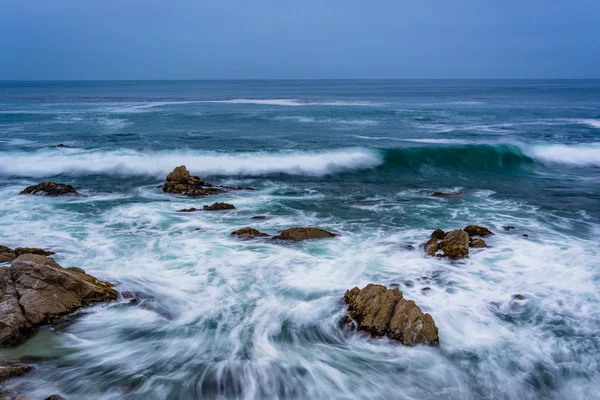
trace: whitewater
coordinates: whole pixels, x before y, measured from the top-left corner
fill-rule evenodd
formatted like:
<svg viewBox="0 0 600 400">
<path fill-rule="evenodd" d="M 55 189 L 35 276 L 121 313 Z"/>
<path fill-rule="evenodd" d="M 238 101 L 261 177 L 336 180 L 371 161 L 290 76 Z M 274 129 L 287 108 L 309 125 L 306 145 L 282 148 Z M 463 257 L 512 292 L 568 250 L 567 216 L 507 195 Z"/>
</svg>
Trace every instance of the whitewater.
<svg viewBox="0 0 600 400">
<path fill-rule="evenodd" d="M 1 389 L 36 400 L 57 392 L 68 399 L 343 399 L 360 397 L 376 399 L 593 399 L 600 390 L 600 248 L 600 81 L 538 82 L 402 81 L 200 82 L 144 82 L 0 83 L 0 246 L 50 248 L 61 266 L 77 266 L 100 279 L 114 282 L 116 290 L 135 292 L 140 301 L 135 305 L 124 299 L 81 309 L 66 326 L 43 326 L 30 340 L 15 348 L 0 349 L 0 360 L 28 362 L 36 371 L 3 384 Z M 396 287 L 433 317 L 439 330 L 440 347 L 409 347 L 340 327 L 339 320 L 348 312 L 342 299 L 346 290 L 372 283 Z M 422 247 L 434 229 L 460 229 L 472 223 L 493 230 L 486 249 L 472 249 L 468 259 L 453 262 L 425 255 Z M 179 164 L 215 185 L 256 188 L 197 198 L 165 193 L 156 186 Z M 333 239 L 280 244 L 270 239 L 239 240 L 230 233 L 247 225 L 272 235 L 290 227 L 315 226 L 340 234 Z M 81 197 L 19 196 L 24 187 L 48 180 L 72 184 Z M 232 211 L 182 213 L 177 210 L 218 202 L 234 203 Z M 447 197 L 431 196 L 436 191 L 447 193 Z"/>
</svg>

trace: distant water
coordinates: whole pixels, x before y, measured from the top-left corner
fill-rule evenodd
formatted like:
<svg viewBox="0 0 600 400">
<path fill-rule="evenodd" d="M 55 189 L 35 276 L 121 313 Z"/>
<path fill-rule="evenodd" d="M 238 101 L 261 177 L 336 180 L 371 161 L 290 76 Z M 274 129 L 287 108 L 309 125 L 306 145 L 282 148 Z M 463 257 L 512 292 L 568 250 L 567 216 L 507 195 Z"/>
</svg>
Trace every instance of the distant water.
<svg viewBox="0 0 600 400">
<path fill-rule="evenodd" d="M 349 399 L 593 399 L 600 389 L 600 81 L 194 81 L 186 82 L 0 82 L 0 245 L 52 248 L 63 266 L 76 265 L 122 289 L 142 293 L 142 305 L 130 307 L 125 301 L 88 308 L 64 331 L 46 328 L 18 349 L 2 350 L 0 357 L 36 356 L 36 372 L 10 384 L 32 400 L 57 392 L 70 399 Z M 399 283 L 402 291 L 433 316 L 440 330 L 440 348 L 409 348 L 338 329 L 338 321 L 345 312 L 341 299 L 346 289 L 370 283 Z M 487 241 L 491 247 L 473 252 L 468 260 L 453 263 L 425 256 L 418 248 L 435 228 L 456 229 L 471 223 L 487 226 L 497 234 Z M 182 165 L 213 184 L 253 186 L 258 190 L 195 200 L 166 194 L 155 188 L 175 166 Z M 319 226 L 342 234 L 338 239 L 287 245 L 264 240 L 238 241 L 229 232 L 250 225 L 272 234 L 292 226 Z M 45 180 L 71 183 L 84 195 L 79 198 L 48 198 L 17 195 L 25 186 Z M 232 202 L 238 209 L 222 213 L 176 213 L 180 209 L 216 201 Z M 461 192 L 453 198 L 431 198 L 432 191 Z M 511 300 L 516 293 L 525 296 L 525 301 Z"/>
</svg>

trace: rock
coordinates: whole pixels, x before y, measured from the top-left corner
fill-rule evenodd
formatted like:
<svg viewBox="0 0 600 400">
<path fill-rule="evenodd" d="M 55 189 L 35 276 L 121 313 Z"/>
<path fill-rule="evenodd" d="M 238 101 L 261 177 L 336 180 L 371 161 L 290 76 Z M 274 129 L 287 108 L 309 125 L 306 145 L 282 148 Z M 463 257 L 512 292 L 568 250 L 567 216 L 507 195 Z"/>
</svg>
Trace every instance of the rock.
<svg viewBox="0 0 600 400">
<path fill-rule="evenodd" d="M 18 377 L 28 373 L 34 370 L 34 368 L 28 365 L 22 364 L 10 364 L 0 363 L 0 383 L 8 379 Z"/>
<path fill-rule="evenodd" d="M 19 247 L 14 250 L 14 251 L 17 257 L 23 254 L 35 254 L 39 255 L 46 256 L 54 255 L 55 253 L 51 251 L 49 251 L 39 248 L 25 248 Z"/>
<path fill-rule="evenodd" d="M 10 262 L 16 258 L 16 255 L 14 250 L 5 246 L 1 245 L 0 246 L 0 263 L 6 262 Z"/>
<path fill-rule="evenodd" d="M 525 297 L 523 295 L 519 294 L 516 294 L 511 297 L 515 300 L 525 300 Z"/>
<path fill-rule="evenodd" d="M 529 237 L 529 235 L 528 234 L 524 234 L 521 236 L 525 237 Z"/>
<path fill-rule="evenodd" d="M 54 394 L 44 399 L 45 400 L 66 400 L 65 398 L 57 394 Z"/>
<path fill-rule="evenodd" d="M 424 291 L 429 291 L 432 289 L 429 287 L 425 287 L 420 290 Z"/>
<path fill-rule="evenodd" d="M 250 219 L 255 220 L 264 220 L 268 218 L 266 216 L 258 215 L 259 216 L 254 216 Z"/>
<path fill-rule="evenodd" d="M 429 255 L 434 256 L 436 253 L 440 248 L 440 240 L 444 239 L 445 233 L 445 232 L 439 228 L 433 232 L 425 246 L 425 250 Z"/>
<path fill-rule="evenodd" d="M 270 236 L 269 234 L 261 232 L 253 228 L 249 227 L 245 227 L 240 229 L 233 232 L 231 232 L 231 234 L 240 238 L 247 239 L 257 237 L 261 237 Z"/>
<path fill-rule="evenodd" d="M 463 229 L 468 235 L 469 237 L 476 236 L 480 236 L 485 237 L 487 236 L 495 234 L 492 232 L 487 228 L 475 225 L 469 225 Z"/>
<path fill-rule="evenodd" d="M 59 144 L 51 147 L 60 148 L 69 148 L 71 147 L 62 143 Z"/>
<path fill-rule="evenodd" d="M 193 207 L 191 208 L 178 210 L 178 212 L 192 212 L 199 211 L 199 210 Z"/>
<path fill-rule="evenodd" d="M 222 188 L 232 190 L 242 190 L 253 191 L 257 189 L 250 187 L 243 187 L 237 186 L 239 187 L 222 186 Z"/>
<path fill-rule="evenodd" d="M 21 342 L 31 333 L 35 327 L 55 321 L 59 318 L 93 302 L 111 301 L 117 299 L 117 293 L 109 282 L 102 282 L 78 269 L 66 269 L 62 267 L 51 258 L 34 254 L 23 254 L 13 261 L 10 268 L 0 268 L 0 329 L 0 346 L 10 346 Z"/>
<path fill-rule="evenodd" d="M 444 238 L 440 243 L 440 246 L 443 252 L 443 256 L 455 260 L 455 259 L 464 258 L 468 257 L 469 249 L 469 236 L 466 231 L 457 230 L 453 230 L 446 234 Z"/>
<path fill-rule="evenodd" d="M 420 344 L 435 346 L 439 345 L 438 330 L 431 316 L 425 313 L 413 302 L 403 298 L 403 293 L 397 288 L 389 289 L 381 285 L 370 284 L 361 290 L 356 287 L 346 292 L 344 300 L 348 307 L 350 318 L 355 321 L 358 330 L 367 332 L 374 337 L 380 337 L 385 336 L 404 345 L 410 346 Z"/>
<path fill-rule="evenodd" d="M 483 248 L 487 247 L 487 246 L 486 242 L 482 239 L 478 238 L 471 238 L 469 242 L 469 247 L 474 248 Z"/>
<path fill-rule="evenodd" d="M 82 269 L 82 268 L 71 266 L 72 267 L 68 267 L 65 269 L 69 270 L 83 274 L 86 274 L 85 270 Z"/>
<path fill-rule="evenodd" d="M 216 202 L 211 205 L 206 205 L 202 208 L 206 211 L 215 211 L 228 210 L 235 209 L 235 206 L 231 204 L 222 202 Z"/>
<path fill-rule="evenodd" d="M 273 237 L 273 239 L 291 241 L 298 241 L 316 239 L 330 238 L 338 236 L 338 235 L 319 228 L 310 228 L 293 228 L 287 229 L 283 231 L 278 235 Z"/>
<path fill-rule="evenodd" d="M 434 197 L 448 198 L 460 196 L 463 193 L 459 192 L 454 192 L 448 193 L 437 191 L 434 192 L 430 195 Z"/>
<path fill-rule="evenodd" d="M 191 174 L 183 164 L 182 166 L 177 167 L 167 176 L 162 188 L 163 191 L 168 193 L 183 194 L 188 196 L 197 197 L 212 195 L 223 192 L 222 189 L 215 188 L 210 184 L 198 177 Z"/>
<path fill-rule="evenodd" d="M 503 226 L 503 229 L 506 231 L 512 230 L 513 229 L 517 229 L 513 226 Z"/>
<path fill-rule="evenodd" d="M 68 195 L 79 196 L 78 192 L 71 185 L 59 183 L 51 182 L 46 181 L 36 185 L 30 186 L 23 190 L 20 194 L 37 194 L 51 196 L 57 196 Z"/>
</svg>

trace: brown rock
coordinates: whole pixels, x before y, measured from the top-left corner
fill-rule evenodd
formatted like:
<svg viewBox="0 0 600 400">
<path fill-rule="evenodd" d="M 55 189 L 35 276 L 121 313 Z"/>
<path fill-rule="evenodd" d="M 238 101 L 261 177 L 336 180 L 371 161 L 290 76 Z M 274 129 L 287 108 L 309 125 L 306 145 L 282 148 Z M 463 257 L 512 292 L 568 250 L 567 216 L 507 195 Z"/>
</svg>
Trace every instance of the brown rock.
<svg viewBox="0 0 600 400">
<path fill-rule="evenodd" d="M 319 228 L 312 228 L 290 228 L 283 231 L 278 235 L 273 237 L 273 239 L 281 240 L 294 241 L 298 241 L 316 239 L 330 238 L 338 236 L 338 235 Z"/>
<path fill-rule="evenodd" d="M 430 314 L 424 314 L 416 304 L 403 298 L 403 293 L 397 288 L 387 290 L 386 286 L 370 284 L 361 290 L 356 287 L 346 292 L 344 299 L 350 312 L 350 317 L 356 322 L 358 330 L 367 332 L 375 337 L 386 336 L 405 345 L 423 344 L 433 346 L 439 345 L 438 330 Z"/>
<path fill-rule="evenodd" d="M 0 366 L 0 382 L 26 374 L 34 370 L 34 368 L 28 365 L 22 364 L 8 364 L 2 363 Z"/>
<path fill-rule="evenodd" d="M 199 210 L 193 207 L 191 208 L 178 210 L 178 212 L 194 212 Z"/>
<path fill-rule="evenodd" d="M 71 185 L 46 181 L 36 185 L 30 186 L 23 190 L 20 194 L 37 194 L 51 196 L 71 195 L 75 196 L 79 196 L 76 190 Z"/>
<path fill-rule="evenodd" d="M 514 300 L 525 300 L 525 297 L 523 295 L 519 294 L 516 294 L 512 296 Z"/>
<path fill-rule="evenodd" d="M 196 176 L 191 175 L 190 173 L 184 165 L 177 167 L 167 176 L 162 188 L 163 191 L 169 193 L 183 194 L 194 197 L 198 197 L 217 194 L 218 193 L 223 192 L 223 190 L 212 187 L 213 186 Z"/>
<path fill-rule="evenodd" d="M 484 237 L 495 234 L 492 232 L 487 228 L 475 225 L 470 225 L 462 229 L 470 236 L 468 237 L 476 236 L 480 236 Z"/>
<path fill-rule="evenodd" d="M 429 255 L 433 256 L 440 248 L 440 240 L 444 239 L 445 233 L 445 232 L 439 228 L 433 232 L 425 246 L 425 250 Z"/>
<path fill-rule="evenodd" d="M 19 247 L 15 249 L 15 253 L 17 257 L 23 254 L 35 254 L 39 255 L 46 256 L 54 255 L 55 253 L 51 251 L 49 251 L 39 248 L 25 248 Z"/>
<path fill-rule="evenodd" d="M 270 235 L 259 231 L 256 229 L 250 227 L 246 227 L 240 229 L 233 232 L 231 232 L 231 234 L 240 238 L 247 239 L 257 237 L 261 237 L 270 236 Z"/>
<path fill-rule="evenodd" d="M 231 204 L 222 202 L 216 202 L 211 205 L 206 205 L 202 208 L 206 211 L 215 211 L 228 210 L 235 209 L 235 206 Z"/>
<path fill-rule="evenodd" d="M 440 243 L 441 248 L 443 252 L 444 257 L 447 257 L 451 259 L 455 259 L 464 258 L 468 257 L 469 251 L 469 236 L 466 231 L 457 230 L 453 230 L 446 234 L 444 238 Z"/>
<path fill-rule="evenodd" d="M 471 238 L 469 244 L 470 247 L 473 248 L 483 248 L 487 247 L 487 246 L 486 242 L 482 239 L 478 238 Z"/>
<path fill-rule="evenodd" d="M 55 394 L 43 399 L 46 400 L 66 400 L 65 398 L 57 394 Z"/>
<path fill-rule="evenodd" d="M 16 258 L 16 255 L 14 250 L 5 246 L 1 245 L 0 246 L 0 263 L 6 262 L 10 262 Z"/>
<path fill-rule="evenodd" d="M 78 269 L 64 269 L 51 258 L 33 254 L 23 254 L 13 261 L 10 268 L 0 268 L 0 322 L 0 346 L 14 345 L 24 340 L 35 327 L 55 321 L 61 316 L 72 312 L 93 302 L 100 302 L 113 300 L 117 299 L 117 293 L 109 282 L 102 282 Z"/>
</svg>

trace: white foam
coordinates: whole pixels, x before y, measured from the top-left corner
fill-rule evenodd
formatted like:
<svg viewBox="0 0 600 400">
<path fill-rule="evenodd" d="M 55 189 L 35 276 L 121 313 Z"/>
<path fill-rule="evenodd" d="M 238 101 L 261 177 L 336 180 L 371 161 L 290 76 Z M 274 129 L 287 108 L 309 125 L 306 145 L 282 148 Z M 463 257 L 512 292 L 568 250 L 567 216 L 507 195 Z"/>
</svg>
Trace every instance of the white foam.
<svg viewBox="0 0 600 400">
<path fill-rule="evenodd" d="M 566 164 L 576 166 L 593 166 L 600 167 L 600 143 L 592 143 L 584 145 L 548 145 L 524 146 L 524 152 L 529 156 L 547 163 L 555 163 Z"/>
<path fill-rule="evenodd" d="M 382 156 L 378 151 L 358 148 L 316 152 L 240 153 L 232 154 L 212 152 L 184 151 L 170 151 L 140 152 L 133 150 L 105 151 L 87 151 L 76 149 L 65 149 L 61 152 L 43 150 L 35 153 L 0 153 L 0 174 L 12 176 L 42 177 L 63 174 L 73 176 L 104 173 L 133 176 L 140 175 L 163 177 L 176 166 L 185 164 L 192 173 L 199 175 L 260 175 L 278 173 L 319 176 L 331 173 L 375 167 L 383 162 Z"/>
<path fill-rule="evenodd" d="M 585 124 L 594 128 L 599 128 L 600 130 L 600 119 L 581 119 L 575 121 L 582 124 Z"/>
<path fill-rule="evenodd" d="M 367 101 L 334 100 L 313 101 L 309 100 L 303 100 L 291 98 L 269 99 L 261 99 L 240 98 L 236 99 L 214 100 L 207 100 L 202 102 L 211 103 L 238 104 L 272 105 L 283 106 L 377 106 L 383 104 Z"/>
<path fill-rule="evenodd" d="M 290 120 L 295 121 L 301 123 L 318 123 L 323 124 L 359 126 L 373 126 L 378 124 L 377 120 L 365 119 L 344 119 L 324 118 L 320 118 L 300 116 L 283 116 L 274 118 L 275 120 L 284 121 Z"/>
</svg>

